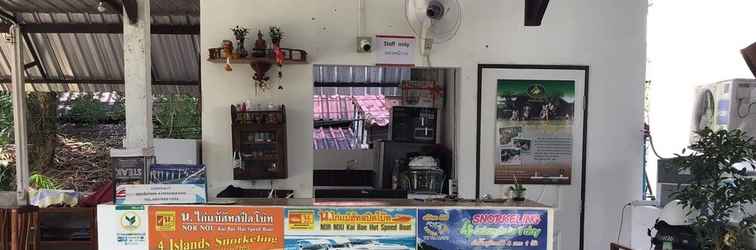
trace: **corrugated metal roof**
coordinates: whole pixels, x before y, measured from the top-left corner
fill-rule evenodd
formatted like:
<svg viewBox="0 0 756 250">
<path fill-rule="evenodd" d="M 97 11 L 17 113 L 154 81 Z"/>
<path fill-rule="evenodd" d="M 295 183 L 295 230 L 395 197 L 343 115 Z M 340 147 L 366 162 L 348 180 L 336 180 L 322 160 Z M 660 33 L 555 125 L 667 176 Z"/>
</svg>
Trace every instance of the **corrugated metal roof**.
<svg viewBox="0 0 756 250">
<path fill-rule="evenodd" d="M 313 149 L 316 150 L 335 149 L 338 150 L 350 150 L 358 148 L 357 143 L 356 136 L 354 132 L 351 128 L 329 127 L 321 127 L 313 130 Z"/>
<path fill-rule="evenodd" d="M 29 91 L 51 91 L 60 92 L 73 91 L 98 92 L 123 91 L 123 84 L 116 84 L 123 81 L 123 43 L 122 34 L 62 33 L 36 33 L 30 34 L 30 40 L 40 59 L 41 65 L 51 82 L 45 82 L 39 67 L 32 67 L 26 70 L 26 78 L 34 84 L 26 84 Z M 161 34 L 152 34 L 152 74 L 154 83 L 166 83 L 166 85 L 153 85 L 153 92 L 157 94 L 168 94 L 181 93 L 199 96 L 199 64 L 200 58 L 199 35 Z M 120 24 L 122 17 L 118 14 L 96 12 L 97 0 L 35 0 L 31 1 L 9 0 L 0 0 L 0 6 L 14 13 L 23 24 Z M 152 25 L 199 25 L 199 0 L 152 0 Z M 10 46 L 1 46 L 0 51 L 0 79 L 10 79 Z M 25 64 L 34 61 L 30 49 L 25 48 Z M 0 84 L 0 90 L 10 90 L 10 83 Z M 172 13 L 172 15 L 156 15 L 156 13 Z"/>
<path fill-rule="evenodd" d="M 349 65 L 313 65 L 313 78 L 316 87 L 331 86 L 357 87 L 370 85 L 386 87 L 396 87 L 404 80 L 409 80 L 411 75 L 411 67 L 379 66 Z"/>
<path fill-rule="evenodd" d="M 327 96 L 314 95 L 313 98 L 313 119 L 316 121 L 353 121 L 357 119 L 365 119 L 370 125 L 386 126 L 390 121 L 390 107 L 387 105 L 385 96 L 379 95 L 351 96 L 343 96 L 339 95 Z M 359 112 L 365 117 L 356 118 Z"/>
<path fill-rule="evenodd" d="M 0 0 L 0 6 L 8 11 L 16 13 L 21 12 L 65 13 L 98 13 L 96 8 L 100 0 Z M 195 15 L 199 17 L 200 9 L 198 0 L 151 0 L 151 9 L 152 15 Z M 120 10 L 113 10 L 109 5 L 105 5 L 106 9 L 106 13 L 116 13 Z"/>
</svg>

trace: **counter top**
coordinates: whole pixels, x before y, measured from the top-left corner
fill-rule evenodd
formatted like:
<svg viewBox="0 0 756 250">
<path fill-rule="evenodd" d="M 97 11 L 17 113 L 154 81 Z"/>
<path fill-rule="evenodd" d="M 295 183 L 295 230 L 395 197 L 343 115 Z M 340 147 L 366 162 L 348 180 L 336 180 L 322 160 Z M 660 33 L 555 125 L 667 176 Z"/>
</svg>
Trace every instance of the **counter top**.
<svg viewBox="0 0 756 250">
<path fill-rule="evenodd" d="M 235 205 L 258 206 L 281 206 L 304 207 L 481 207 L 485 208 L 498 207 L 531 208 L 543 208 L 548 206 L 532 201 L 524 201 L 520 202 L 508 200 L 485 201 L 465 200 L 431 200 L 427 201 L 403 199 L 304 199 L 300 198 L 294 199 L 270 199 L 251 198 L 247 199 L 221 199 L 216 202 L 201 205 Z"/>
</svg>

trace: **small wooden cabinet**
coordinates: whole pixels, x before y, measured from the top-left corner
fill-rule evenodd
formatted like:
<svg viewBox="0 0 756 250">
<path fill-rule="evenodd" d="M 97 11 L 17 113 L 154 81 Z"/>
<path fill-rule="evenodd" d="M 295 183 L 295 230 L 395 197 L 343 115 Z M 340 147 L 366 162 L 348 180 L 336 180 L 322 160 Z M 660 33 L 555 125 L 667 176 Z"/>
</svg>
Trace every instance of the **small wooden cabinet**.
<svg viewBox="0 0 756 250">
<path fill-rule="evenodd" d="M 235 180 L 276 179 L 282 179 L 287 178 L 287 147 L 285 107 L 282 105 L 273 110 L 248 111 L 244 112 L 237 111 L 235 107 L 231 106 L 233 155 L 235 164 L 233 172 Z"/>
<path fill-rule="evenodd" d="M 58 208 L 53 207 L 49 208 L 39 208 L 39 230 L 40 234 L 39 249 L 81 250 L 98 248 L 97 237 L 96 207 L 64 207 Z"/>
</svg>

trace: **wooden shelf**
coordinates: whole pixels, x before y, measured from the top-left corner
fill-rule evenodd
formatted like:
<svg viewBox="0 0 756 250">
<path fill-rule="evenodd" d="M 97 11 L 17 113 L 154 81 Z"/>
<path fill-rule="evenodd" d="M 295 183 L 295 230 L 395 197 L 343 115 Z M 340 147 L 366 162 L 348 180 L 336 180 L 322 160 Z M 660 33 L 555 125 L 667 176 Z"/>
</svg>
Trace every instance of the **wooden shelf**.
<svg viewBox="0 0 756 250">
<path fill-rule="evenodd" d="M 270 65 L 277 64 L 272 49 L 265 49 L 265 56 L 257 57 L 249 56 L 245 58 L 231 59 L 228 61 L 232 64 L 247 64 L 247 65 L 259 63 L 270 64 Z M 307 52 L 303 50 L 297 49 L 281 48 L 284 54 L 284 64 L 307 64 Z M 210 58 L 206 60 L 213 63 L 226 64 L 227 62 L 226 58 Z M 254 52 L 250 51 L 250 55 Z"/>
<path fill-rule="evenodd" d="M 273 142 L 248 142 L 240 143 L 243 145 L 275 145 L 279 143 L 275 141 L 271 141 Z"/>
<path fill-rule="evenodd" d="M 229 60 L 231 64 L 244 64 L 248 65 L 254 63 L 260 62 L 264 62 L 272 64 L 276 64 L 275 59 L 271 58 L 266 58 L 262 57 L 264 58 L 247 58 L 231 59 Z M 226 59 L 207 59 L 207 61 L 214 63 L 220 64 L 224 64 L 226 63 Z M 303 61 L 298 61 L 286 60 L 285 59 L 284 64 L 306 64 L 309 62 Z"/>
</svg>

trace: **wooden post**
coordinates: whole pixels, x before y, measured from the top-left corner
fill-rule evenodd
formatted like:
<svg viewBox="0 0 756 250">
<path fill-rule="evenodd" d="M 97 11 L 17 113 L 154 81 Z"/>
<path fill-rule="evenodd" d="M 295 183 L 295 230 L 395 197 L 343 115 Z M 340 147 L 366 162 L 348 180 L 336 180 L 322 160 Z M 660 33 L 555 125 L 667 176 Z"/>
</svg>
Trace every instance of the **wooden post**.
<svg viewBox="0 0 756 250">
<path fill-rule="evenodd" d="M 136 0 L 124 5 L 124 12 L 136 12 L 137 20 L 127 20 L 126 14 L 123 21 L 125 89 L 126 105 L 126 138 L 124 142 L 124 148 L 131 150 L 151 151 L 153 144 L 152 108 L 151 49 L 151 31 L 150 0 Z"/>
<path fill-rule="evenodd" d="M 22 38 L 21 27 L 18 25 L 13 25 L 10 32 L 12 37 L 11 45 L 13 46 L 12 51 L 13 57 L 11 67 L 11 74 L 13 90 L 12 95 L 14 123 L 14 137 L 16 149 L 15 153 L 16 159 L 16 181 L 18 204 L 25 205 L 28 203 L 27 194 L 29 183 L 29 166 L 27 136 L 27 123 L 25 111 L 26 109 L 26 99 L 23 52 L 24 45 Z"/>
</svg>

